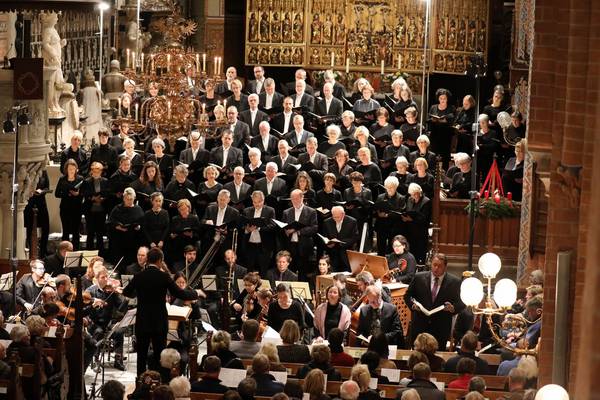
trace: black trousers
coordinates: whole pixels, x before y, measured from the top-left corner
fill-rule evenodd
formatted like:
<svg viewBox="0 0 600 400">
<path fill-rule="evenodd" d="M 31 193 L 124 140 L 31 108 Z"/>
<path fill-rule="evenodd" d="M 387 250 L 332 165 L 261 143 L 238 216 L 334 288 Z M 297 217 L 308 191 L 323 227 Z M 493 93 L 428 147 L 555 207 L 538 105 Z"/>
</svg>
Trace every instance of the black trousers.
<svg viewBox="0 0 600 400">
<path fill-rule="evenodd" d="M 73 245 L 74 250 L 78 250 L 80 246 L 80 232 L 79 232 L 81 224 L 81 209 L 79 208 L 66 210 L 61 208 L 60 211 L 60 215 L 62 226 L 62 240 L 70 240 Z M 72 240 L 70 237 L 72 234 Z"/>
<path fill-rule="evenodd" d="M 86 250 L 93 250 L 98 249 L 102 254 L 104 245 L 103 238 L 106 231 L 106 213 L 102 212 L 89 212 L 86 216 L 87 231 Z"/>
<path fill-rule="evenodd" d="M 244 247 L 245 259 L 245 265 L 249 271 L 259 271 L 261 276 L 266 276 L 267 271 L 271 266 L 272 251 L 268 248 L 262 243 L 253 243 L 247 242 Z"/>
<path fill-rule="evenodd" d="M 160 364 L 160 355 L 162 351 L 166 346 L 167 332 L 138 332 L 136 328 L 137 364 L 137 377 L 141 376 L 147 369 L 149 345 L 152 344 L 153 351 L 153 355 L 149 369 L 153 369 L 156 370 Z"/>
</svg>

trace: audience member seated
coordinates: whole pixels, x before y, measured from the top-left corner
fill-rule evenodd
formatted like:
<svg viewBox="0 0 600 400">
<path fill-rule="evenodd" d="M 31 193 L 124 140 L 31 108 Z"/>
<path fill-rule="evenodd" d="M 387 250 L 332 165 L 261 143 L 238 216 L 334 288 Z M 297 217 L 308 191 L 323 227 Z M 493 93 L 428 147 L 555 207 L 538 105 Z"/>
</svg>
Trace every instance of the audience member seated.
<svg viewBox="0 0 600 400">
<path fill-rule="evenodd" d="M 476 364 L 476 368 L 475 373 L 479 375 L 485 375 L 489 373 L 489 367 L 486 361 L 476 356 L 475 353 L 478 343 L 478 337 L 473 331 L 467 331 L 461 340 L 461 346 L 456 355 L 447 360 L 444 367 L 444 372 L 457 373 L 457 366 L 460 359 L 465 357 L 473 359 Z"/>
<path fill-rule="evenodd" d="M 402 390 L 398 391 L 396 398 L 400 400 L 421 400 L 421 398 L 419 394 L 416 390 L 417 389 L 409 389 L 405 390 Z"/>
<path fill-rule="evenodd" d="M 125 386 L 120 382 L 116 380 L 109 380 L 102 386 L 101 391 L 101 396 L 103 400 L 123 400 L 125 393 Z"/>
<path fill-rule="evenodd" d="M 235 353 L 237 357 L 244 359 L 251 359 L 257 354 L 260 349 L 260 343 L 256 342 L 259 330 L 259 322 L 253 319 L 245 320 L 242 325 L 241 340 L 232 342 L 230 346 L 230 350 Z"/>
<path fill-rule="evenodd" d="M 515 368 L 510 371 L 508 378 L 508 389 L 511 394 L 509 398 L 510 400 L 515 399 L 520 399 L 524 393 L 526 388 L 527 378 L 527 374 L 525 370 L 520 368 Z"/>
<path fill-rule="evenodd" d="M 355 364 L 353 358 L 349 354 L 344 352 L 343 346 L 344 334 L 339 328 L 333 328 L 330 332 L 327 338 L 329 343 L 329 347 L 331 351 L 331 357 L 330 361 L 333 366 L 346 366 L 351 367 Z"/>
<path fill-rule="evenodd" d="M 219 376 L 221 368 L 221 360 L 216 356 L 208 356 L 204 361 L 203 369 L 205 373 L 201 379 L 191 384 L 191 392 L 217 393 L 225 393 L 228 389 L 226 386 L 222 385 Z"/>
<path fill-rule="evenodd" d="M 358 385 L 355 381 L 351 380 L 346 380 L 348 381 L 343 382 L 339 390 L 339 397 L 335 398 L 335 400 L 357 400 L 360 393 L 360 389 Z"/>
<path fill-rule="evenodd" d="M 327 375 L 327 381 L 341 381 L 341 375 L 331 364 L 331 351 L 327 345 L 313 345 L 311 352 L 311 361 L 298 370 L 297 377 L 300 379 L 307 377 L 310 372 L 315 369 L 318 369 Z"/>
<path fill-rule="evenodd" d="M 456 372 L 460 377 L 448 383 L 448 388 L 459 389 L 467 390 L 469 385 L 470 380 L 475 373 L 476 367 L 476 363 L 473 359 L 466 357 L 462 357 L 458 362 L 456 368 Z"/>
<path fill-rule="evenodd" d="M 422 400 L 445 400 L 445 396 L 444 392 L 439 390 L 434 383 L 430 381 L 431 369 L 426 363 L 418 363 L 412 368 L 413 379 L 408 383 L 407 388 L 414 388 L 419 394 Z"/>
<path fill-rule="evenodd" d="M 425 354 L 429 361 L 429 365 L 432 372 L 442 372 L 445 363 L 444 359 L 434 354 L 438 349 L 438 343 L 436 339 L 431 334 L 425 333 L 421 333 L 415 338 L 414 345 L 414 350 L 419 351 Z"/>
<path fill-rule="evenodd" d="M 311 359 L 309 350 L 307 345 L 297 343 L 301 337 L 298 325 L 294 320 L 285 320 L 281 329 L 280 334 L 283 344 L 278 346 L 277 347 L 280 361 L 283 363 L 308 363 Z"/>
<path fill-rule="evenodd" d="M 369 350 L 363 354 L 360 359 L 360 363 L 365 365 L 368 367 L 371 378 L 376 378 L 379 384 L 389 384 L 388 378 L 384 376 L 380 376 L 377 372 L 378 367 L 379 369 L 380 357 L 378 353 Z"/>
<path fill-rule="evenodd" d="M 481 393 L 474 391 L 467 393 L 467 395 L 465 395 L 464 400 L 486 400 L 486 399 Z"/>
<path fill-rule="evenodd" d="M 276 301 L 270 304 L 267 315 L 267 319 L 270 327 L 277 331 L 281 330 L 285 321 L 291 320 L 296 322 L 300 333 L 300 337 L 302 337 L 302 332 L 306 326 L 304 312 L 302 304 L 298 301 L 292 298 L 290 288 L 286 283 L 279 283 L 276 288 Z"/>
<path fill-rule="evenodd" d="M 267 356 L 269 360 L 270 364 L 270 371 L 282 371 L 280 372 L 287 371 L 285 366 L 281 364 L 279 357 L 277 346 L 273 343 L 266 343 L 262 345 L 262 346 L 258 354 L 263 354 Z"/>
<path fill-rule="evenodd" d="M 229 390 L 223 394 L 222 400 L 242 400 L 242 398 L 239 393 L 235 390 Z"/>
<path fill-rule="evenodd" d="M 283 395 L 287 396 L 287 399 L 303 399 L 304 391 L 302 386 L 301 381 L 295 380 L 288 380 L 284 386 L 284 392 L 274 396 L 272 399 L 279 395 Z"/>
<path fill-rule="evenodd" d="M 227 368 L 244 369 L 243 365 L 240 359 L 229 349 L 231 341 L 231 337 L 228 332 L 220 330 L 214 333 L 211 339 L 211 347 L 212 353 L 210 354 L 219 358 L 223 367 Z M 204 355 L 199 369 L 204 370 L 204 360 L 208 355 Z"/>
<path fill-rule="evenodd" d="M 146 370 L 141 376 L 139 380 L 140 384 L 136 387 L 133 393 L 128 396 L 128 399 L 132 400 L 137 399 L 142 400 L 151 399 L 153 395 L 152 392 L 154 388 L 160 385 L 160 373 L 156 371 L 152 370 Z"/>
<path fill-rule="evenodd" d="M 268 373 L 270 370 L 270 363 L 268 357 L 263 354 L 258 354 L 254 356 L 252 363 L 252 378 L 255 379 L 257 386 L 256 396 L 272 396 L 277 393 L 283 392 L 284 386 L 281 382 L 276 382 L 274 377 Z"/>
<path fill-rule="evenodd" d="M 248 377 L 241 380 L 238 385 L 237 390 L 242 399 L 243 400 L 253 400 L 256 393 L 257 388 L 257 384 L 255 378 Z"/>
<path fill-rule="evenodd" d="M 369 343 L 368 348 L 369 351 L 373 351 L 378 354 L 380 358 L 378 368 L 388 368 L 395 369 L 396 365 L 393 361 L 388 359 L 389 355 L 389 346 L 387 338 L 384 332 L 375 335 Z"/>
<path fill-rule="evenodd" d="M 414 366 L 419 363 L 424 363 L 428 364 L 429 360 L 425 354 L 419 351 L 412 351 L 408 358 L 407 365 L 407 369 L 411 373 L 406 377 L 401 379 L 398 385 L 405 386 L 413 379 L 412 372 Z"/>
<path fill-rule="evenodd" d="M 351 380 L 357 383 L 359 387 L 359 394 L 356 400 L 379 400 L 380 397 L 378 392 L 369 388 L 371 377 L 367 365 L 357 364 L 352 368 L 351 373 Z M 341 387 L 340 390 L 341 393 Z"/>
<path fill-rule="evenodd" d="M 331 398 L 323 392 L 327 391 L 326 390 L 325 381 L 325 375 L 322 370 L 318 369 L 312 369 L 307 375 L 304 381 L 303 389 L 304 393 L 308 394 L 309 400 L 328 400 Z"/>
<path fill-rule="evenodd" d="M 179 376 L 174 378 L 169 382 L 169 386 L 174 394 L 175 400 L 181 400 L 190 399 L 191 385 L 187 377 Z"/>
<path fill-rule="evenodd" d="M 486 387 L 486 383 L 483 377 L 477 376 L 475 376 L 470 379 L 467 390 L 471 392 L 475 391 L 481 394 L 483 394 L 487 388 Z"/>
<path fill-rule="evenodd" d="M 180 353 L 176 350 L 172 348 L 166 348 L 161 351 L 160 357 L 160 368 L 159 372 L 161 375 L 161 382 L 166 383 L 170 382 L 172 378 L 180 375 L 181 367 L 181 357 Z"/>
<path fill-rule="evenodd" d="M 161 385 L 152 389 L 152 400 L 174 400 L 174 395 L 172 389 L 167 385 Z"/>
<path fill-rule="evenodd" d="M 0 342 L 0 379 L 9 379 L 11 370 L 11 367 L 6 362 L 6 348 L 4 344 Z"/>
</svg>

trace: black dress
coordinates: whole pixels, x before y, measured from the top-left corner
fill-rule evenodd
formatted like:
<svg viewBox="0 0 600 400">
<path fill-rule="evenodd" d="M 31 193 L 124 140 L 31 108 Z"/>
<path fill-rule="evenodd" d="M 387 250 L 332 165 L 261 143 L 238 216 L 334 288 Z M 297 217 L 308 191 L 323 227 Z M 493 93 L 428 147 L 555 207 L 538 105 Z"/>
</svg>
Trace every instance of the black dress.
<svg viewBox="0 0 600 400">
<path fill-rule="evenodd" d="M 380 217 L 376 213 L 375 225 L 375 229 L 377 233 L 377 243 L 378 255 L 383 256 L 391 250 L 392 240 L 395 235 L 402 233 L 403 223 L 398 214 L 387 212 L 387 217 Z M 375 204 L 375 209 L 386 209 L 390 211 L 403 212 L 406 202 L 405 197 L 398 193 L 396 193 L 391 197 L 386 193 L 379 195 Z"/>
<path fill-rule="evenodd" d="M 137 197 L 136 195 L 137 204 L 145 211 L 146 211 L 152 208 L 151 198 L 150 197 L 152 193 L 158 192 L 162 192 L 162 187 L 157 186 L 156 181 L 151 181 L 144 183 L 139 179 L 137 179 L 129 185 L 136 191 Z"/>
<path fill-rule="evenodd" d="M 84 199 L 83 208 L 86 219 L 87 234 L 86 249 L 98 249 L 102 254 L 104 250 L 104 241 L 103 237 L 106 231 L 106 217 L 109 211 L 107 207 L 108 201 L 109 186 L 107 178 L 101 177 L 97 179 L 89 177 L 84 182 L 82 186 Z"/>
<path fill-rule="evenodd" d="M 136 260 L 137 249 L 140 242 L 141 224 L 143 219 L 144 213 L 140 206 L 134 205 L 131 207 L 127 207 L 123 204 L 119 204 L 111 211 L 108 222 L 111 228 L 109 233 L 110 241 L 110 250 L 112 262 L 118 262 L 122 256 L 124 258 L 121 264 L 123 267 L 132 263 Z M 126 231 L 115 229 L 119 225 L 126 229 Z"/>
<path fill-rule="evenodd" d="M 419 177 L 417 173 L 411 174 L 407 177 L 407 182 L 406 180 L 407 187 L 412 183 L 417 183 L 422 188 L 423 194 L 429 198 L 433 198 L 434 186 L 434 177 L 430 173 L 426 173 L 425 177 Z"/>
<path fill-rule="evenodd" d="M 406 144 L 410 151 L 414 151 L 418 150 L 416 143 L 417 139 L 423 131 L 421 124 L 417 122 L 413 124 L 406 122 L 401 125 L 400 129 L 403 134 L 403 139 L 405 144 Z"/>
<path fill-rule="evenodd" d="M 339 150 L 345 150 L 346 148 L 345 144 L 339 141 L 333 144 L 331 144 L 327 141 L 320 143 L 318 147 L 318 152 L 324 154 L 329 158 L 330 158 L 334 157 L 336 152 Z"/>
<path fill-rule="evenodd" d="M 163 154 L 163 156 L 159 158 L 154 154 L 152 154 L 147 157 L 146 161 L 152 161 L 156 163 L 158 167 L 161 177 L 162 182 L 169 182 L 173 179 L 174 160 L 172 156 L 168 154 Z"/>
<path fill-rule="evenodd" d="M 456 150 L 458 152 L 463 152 L 472 155 L 473 147 L 473 137 L 472 126 L 476 121 L 476 109 L 472 107 L 467 110 L 460 108 L 458 111 L 455 122 L 455 126 L 458 125 L 457 143 Z"/>
<path fill-rule="evenodd" d="M 273 302 L 269 307 L 268 316 L 269 326 L 279 332 L 283 324 L 287 320 L 293 320 L 299 325 L 301 333 L 306 326 L 303 307 L 297 300 L 293 300 L 289 308 L 283 309 L 278 302 Z"/>
<path fill-rule="evenodd" d="M 396 281 L 401 282 L 406 284 L 410 284 L 415 274 L 417 269 L 416 264 L 416 260 L 413 254 L 407 251 L 399 255 L 392 253 L 385 256 L 387 260 L 389 269 L 392 270 L 398 268 L 400 269 L 393 273 L 393 277 Z"/>
<path fill-rule="evenodd" d="M 170 224 L 169 216 L 167 211 L 162 209 L 157 212 L 155 212 L 151 209 L 145 212 L 142 222 L 142 232 L 144 237 L 143 240 L 144 244 L 149 247 L 153 243 L 157 246 L 162 240 L 164 246 L 167 241 L 169 232 Z"/>
<path fill-rule="evenodd" d="M 411 251 L 419 264 L 424 264 L 425 262 L 429 239 L 428 231 L 431 220 L 431 202 L 428 197 L 422 196 L 419 202 L 416 204 L 412 197 L 407 200 L 406 211 L 413 213 L 413 221 L 406 223 L 407 227 L 406 231 Z"/>
<path fill-rule="evenodd" d="M 371 243 L 371 230 L 370 217 L 372 208 L 370 203 L 372 200 L 372 193 L 370 189 L 365 187 L 362 188 L 361 192 L 357 193 L 354 192 L 353 187 L 349 187 L 344 192 L 344 201 L 349 202 L 357 201 L 359 205 L 349 209 L 346 203 L 346 213 L 357 220 L 357 226 L 362 239 L 363 224 L 367 223 L 367 238 L 365 242 L 365 251 L 367 251 L 368 243 Z"/>
<path fill-rule="evenodd" d="M 449 104 L 444 110 L 440 110 L 438 105 L 433 105 L 429 111 L 429 130 L 431 133 L 431 150 L 441 156 L 444 168 L 447 169 L 450 161 L 450 150 L 452 138 L 454 134 L 454 130 L 455 108 Z M 445 118 L 445 122 L 441 120 Z"/>
<path fill-rule="evenodd" d="M 70 240 L 75 250 L 79 249 L 80 239 L 80 227 L 81 223 L 83 192 L 81 187 L 83 184 L 83 176 L 77 175 L 74 180 L 69 181 L 66 176 L 62 176 L 57 183 L 55 194 L 56 197 L 61 199 L 60 206 L 60 217 L 62 225 L 62 240 Z"/>
<path fill-rule="evenodd" d="M 46 195 L 50 185 L 48 175 L 46 170 L 44 170 L 38 181 L 36 189 L 41 191 L 41 193 L 33 192 L 32 196 L 30 197 L 24 210 L 24 224 L 26 228 L 26 239 L 28 248 L 31 249 L 31 236 L 33 229 L 33 222 L 34 208 L 37 208 L 37 220 L 36 218 L 37 227 L 41 229 L 41 234 L 38 238 L 39 251 L 38 252 L 39 258 L 45 257 L 47 253 L 47 246 L 49 234 L 49 215 L 45 195 Z"/>
<path fill-rule="evenodd" d="M 189 214 L 188 217 L 184 218 L 179 215 L 177 215 L 171 219 L 170 230 L 171 237 L 169 241 L 168 252 L 171 262 L 179 261 L 183 259 L 183 248 L 188 245 L 195 245 L 198 249 L 197 243 L 199 239 L 199 234 L 201 227 L 199 219 L 195 214 Z"/>
<path fill-rule="evenodd" d="M 205 182 L 201 182 L 198 187 L 198 192 L 199 196 L 194 199 L 193 205 L 196 211 L 196 215 L 204 215 L 207 206 L 211 203 L 216 202 L 218 195 L 219 191 L 223 189 L 223 185 L 217 181 L 214 186 L 209 188 Z"/>
<path fill-rule="evenodd" d="M 382 159 L 383 153 L 384 148 L 388 145 L 391 140 L 391 134 L 395 127 L 387 122 L 385 126 L 381 126 L 377 121 L 369 127 L 370 134 L 373 136 L 377 153 L 379 159 Z"/>
<path fill-rule="evenodd" d="M 503 185 L 504 190 L 505 194 L 512 193 L 513 200 L 517 201 L 521 201 L 522 197 L 523 177 L 524 166 L 524 162 L 517 163 L 516 157 L 512 157 L 514 158 L 509 159 L 505 167 L 502 175 Z"/>
</svg>

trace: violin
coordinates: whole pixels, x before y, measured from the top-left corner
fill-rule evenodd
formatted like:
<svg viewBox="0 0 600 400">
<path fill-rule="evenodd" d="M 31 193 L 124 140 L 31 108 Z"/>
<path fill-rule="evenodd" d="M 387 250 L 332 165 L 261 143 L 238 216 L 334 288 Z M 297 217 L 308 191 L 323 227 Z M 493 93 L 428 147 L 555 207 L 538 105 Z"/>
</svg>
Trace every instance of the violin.
<svg viewBox="0 0 600 400">
<path fill-rule="evenodd" d="M 62 300 L 55 301 L 55 303 L 59 308 L 59 316 L 65 317 L 66 320 L 73 321 L 75 320 L 75 307 L 71 305 L 74 301 L 76 296 L 76 289 L 72 287 L 69 293 L 64 296 Z M 91 293 L 83 291 L 82 295 L 84 304 L 90 304 L 93 300 Z M 67 304 L 64 304 L 66 300 Z"/>
<path fill-rule="evenodd" d="M 108 278 L 107 280 L 107 284 L 104 286 L 103 290 L 107 293 L 114 293 L 112 292 L 122 293 L 123 288 L 121 286 L 121 282 L 117 279 L 112 278 Z"/>
<path fill-rule="evenodd" d="M 39 287 L 51 286 L 52 288 L 56 288 L 55 278 L 52 277 L 49 273 L 45 273 L 42 277 L 37 280 L 36 280 L 35 284 Z"/>
</svg>

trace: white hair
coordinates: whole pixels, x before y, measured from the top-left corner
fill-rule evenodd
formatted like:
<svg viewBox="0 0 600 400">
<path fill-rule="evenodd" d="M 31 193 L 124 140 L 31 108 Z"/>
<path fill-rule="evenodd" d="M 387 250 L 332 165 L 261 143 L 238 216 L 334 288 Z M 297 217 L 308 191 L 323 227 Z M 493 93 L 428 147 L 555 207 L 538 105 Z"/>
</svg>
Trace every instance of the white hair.
<svg viewBox="0 0 600 400">
<path fill-rule="evenodd" d="M 421 398 L 419 394 L 416 389 L 410 389 L 403 391 L 401 396 L 401 400 L 421 400 Z"/>
<path fill-rule="evenodd" d="M 403 134 L 401 130 L 397 129 L 395 130 L 393 130 L 391 134 L 392 137 L 396 136 L 400 136 L 398 137 L 403 138 Z"/>
<path fill-rule="evenodd" d="M 283 144 L 284 144 L 287 149 L 291 148 L 290 147 L 287 141 L 288 140 L 282 139 L 278 141 L 278 147 Z"/>
<path fill-rule="evenodd" d="M 169 386 L 173 392 L 175 398 L 186 398 L 190 396 L 191 386 L 190 382 L 187 377 L 179 376 L 174 378 L 170 381 Z"/>
<path fill-rule="evenodd" d="M 252 98 L 256 99 L 257 101 L 259 100 L 259 96 L 255 93 L 253 93 L 248 96 L 248 100 L 250 100 Z"/>
<path fill-rule="evenodd" d="M 274 162 L 268 162 L 265 168 L 268 169 L 275 169 L 275 172 L 279 171 L 278 170 L 278 165 Z"/>
<path fill-rule="evenodd" d="M 406 166 L 407 168 L 409 165 L 409 163 L 405 156 L 398 156 L 395 162 L 396 165 L 401 164 Z"/>
<path fill-rule="evenodd" d="M 355 119 L 355 115 L 351 110 L 347 110 L 342 113 L 342 118 L 347 117 L 349 117 L 353 122 Z"/>
<path fill-rule="evenodd" d="M 225 196 L 230 197 L 230 195 L 231 195 L 229 190 L 225 189 L 221 189 L 218 194 L 218 198 L 219 197 Z"/>
<path fill-rule="evenodd" d="M 29 336 L 29 330 L 26 325 L 20 324 L 16 324 L 12 329 L 10 333 L 10 337 L 13 342 L 21 342 L 28 334 Z"/>
<path fill-rule="evenodd" d="M 295 115 L 293 120 L 295 121 L 298 120 L 302 120 L 300 121 L 304 122 L 304 118 L 301 114 L 297 114 Z"/>
<path fill-rule="evenodd" d="M 315 146 L 318 145 L 318 141 L 316 137 L 312 136 L 312 137 L 307 138 L 306 142 L 307 144 L 310 143 L 314 144 Z"/>
<path fill-rule="evenodd" d="M 392 85 L 391 83 L 391 88 L 393 89 L 397 86 L 403 87 L 407 87 L 408 86 L 406 81 L 401 77 L 400 77 L 393 81 Z"/>
<path fill-rule="evenodd" d="M 134 199 L 136 198 L 136 194 L 135 190 L 131 187 L 126 187 L 128 188 L 125 188 L 123 193 L 123 197 L 126 196 L 130 196 Z"/>
<path fill-rule="evenodd" d="M 268 121 L 261 121 L 259 124 L 259 128 L 264 127 L 270 128 L 270 125 Z"/>
<path fill-rule="evenodd" d="M 135 81 L 134 81 L 130 79 L 124 81 L 124 87 L 130 86 L 134 86 L 134 88 L 136 84 Z"/>
<path fill-rule="evenodd" d="M 236 106 L 230 106 L 228 107 L 227 108 L 227 112 L 232 111 L 236 112 L 237 114 L 238 110 Z"/>
<path fill-rule="evenodd" d="M 159 145 L 160 146 L 164 149 L 165 147 L 165 143 L 162 139 L 158 138 L 156 138 L 152 140 L 152 147 Z"/>
<path fill-rule="evenodd" d="M 253 155 L 257 155 L 259 157 L 261 156 L 261 152 L 260 149 L 256 148 L 257 147 L 253 147 L 249 149 L 248 154 L 249 156 Z"/>
<path fill-rule="evenodd" d="M 484 121 L 489 122 L 489 116 L 486 114 L 480 114 L 478 118 L 478 122 Z"/>
<path fill-rule="evenodd" d="M 72 139 L 75 138 L 79 139 L 79 141 L 82 141 L 83 139 L 83 134 L 79 130 L 75 130 L 72 135 Z"/>
<path fill-rule="evenodd" d="M 418 192 L 421 193 L 423 192 L 421 186 L 418 184 L 413 182 L 409 184 L 408 191 L 409 195 L 411 195 Z"/>
<path fill-rule="evenodd" d="M 243 174 L 245 173 L 244 168 L 240 166 L 238 166 L 234 168 L 234 172 L 241 172 Z"/>
<path fill-rule="evenodd" d="M 396 176 L 389 176 L 385 179 L 384 183 L 384 187 L 392 186 L 392 187 L 396 188 L 399 186 L 399 182 Z"/>
<path fill-rule="evenodd" d="M 326 130 L 327 135 L 329 135 L 331 133 L 335 133 L 338 139 L 341 134 L 340 126 L 332 124 L 327 127 Z"/>
<path fill-rule="evenodd" d="M 430 145 L 430 141 L 428 136 L 424 135 L 420 135 L 417 139 L 416 142 L 417 144 L 421 142 L 424 142 L 428 144 L 426 145 Z"/>
<path fill-rule="evenodd" d="M 164 368 L 171 369 L 180 362 L 181 358 L 180 353 L 176 349 L 170 348 L 166 348 L 161 351 L 160 357 L 160 365 Z"/>
<path fill-rule="evenodd" d="M 300 84 L 299 83 L 301 84 L 303 88 L 306 88 L 306 82 L 303 80 L 296 80 L 296 85 Z"/>
</svg>

